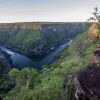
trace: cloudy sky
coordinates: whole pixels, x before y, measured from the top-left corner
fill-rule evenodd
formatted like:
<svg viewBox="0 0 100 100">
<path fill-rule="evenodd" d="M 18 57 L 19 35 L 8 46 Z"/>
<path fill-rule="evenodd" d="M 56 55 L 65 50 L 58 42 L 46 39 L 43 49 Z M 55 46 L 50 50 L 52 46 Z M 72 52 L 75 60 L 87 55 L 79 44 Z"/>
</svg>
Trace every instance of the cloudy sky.
<svg viewBox="0 0 100 100">
<path fill-rule="evenodd" d="M 0 0 L 0 23 L 4 23 L 17 22 L 31 22 L 38 21 L 61 22 L 73 22 L 86 21 L 86 20 L 90 15 L 91 17 L 91 12 L 92 12 L 94 7 L 98 6 L 99 8 L 100 4 L 100 0 Z"/>
</svg>

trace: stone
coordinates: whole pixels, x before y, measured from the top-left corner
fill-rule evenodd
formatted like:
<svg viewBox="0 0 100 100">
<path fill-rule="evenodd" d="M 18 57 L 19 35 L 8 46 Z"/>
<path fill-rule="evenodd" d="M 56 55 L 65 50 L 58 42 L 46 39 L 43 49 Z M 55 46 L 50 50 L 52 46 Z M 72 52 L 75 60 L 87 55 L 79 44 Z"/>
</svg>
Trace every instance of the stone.
<svg viewBox="0 0 100 100">
<path fill-rule="evenodd" d="M 75 81 L 76 91 L 75 96 L 77 100 L 100 100 L 100 69 L 98 67 L 92 66 L 88 66 L 84 71 L 80 73 L 76 76 Z"/>
</svg>

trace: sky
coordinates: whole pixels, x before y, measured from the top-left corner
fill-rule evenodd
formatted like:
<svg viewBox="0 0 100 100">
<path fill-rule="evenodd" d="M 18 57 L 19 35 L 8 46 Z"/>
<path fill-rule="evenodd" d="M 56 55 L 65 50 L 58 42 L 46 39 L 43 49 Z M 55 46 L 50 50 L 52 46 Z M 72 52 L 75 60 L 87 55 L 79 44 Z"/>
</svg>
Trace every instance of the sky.
<svg viewBox="0 0 100 100">
<path fill-rule="evenodd" d="M 100 0 L 0 0 L 0 23 L 6 23 L 23 22 L 38 22 L 36 21 L 45 22 L 77 22 L 83 22 L 87 20 L 92 14 L 90 13 L 92 13 L 94 9 L 93 8 L 97 6 L 98 8 L 100 5 Z"/>
</svg>

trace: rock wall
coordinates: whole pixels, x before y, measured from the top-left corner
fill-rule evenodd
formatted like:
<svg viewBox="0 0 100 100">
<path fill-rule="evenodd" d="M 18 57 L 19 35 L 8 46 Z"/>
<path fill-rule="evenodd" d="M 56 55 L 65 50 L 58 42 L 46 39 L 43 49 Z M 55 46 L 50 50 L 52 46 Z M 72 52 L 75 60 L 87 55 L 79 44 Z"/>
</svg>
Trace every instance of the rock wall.
<svg viewBox="0 0 100 100">
<path fill-rule="evenodd" d="M 100 100 L 100 44 L 98 44 L 97 47 L 93 53 L 91 60 L 91 65 L 88 65 L 86 69 L 82 72 L 77 75 L 75 79 L 76 93 L 75 95 L 77 100 Z"/>
<path fill-rule="evenodd" d="M 47 24 L 31 23 L 16 23 L 14 24 L 0 24 L 0 42 L 7 44 L 13 48 L 15 48 L 21 50 L 22 50 L 22 52 L 34 54 L 36 53 L 37 54 L 42 53 L 40 52 L 45 51 L 53 47 L 60 42 L 61 43 L 64 39 L 64 41 L 70 38 L 73 38 L 77 36 L 77 35 L 82 33 L 86 31 L 90 26 L 85 23 L 64 23 L 56 24 L 58 23 L 54 24 L 56 23 Z"/>
</svg>

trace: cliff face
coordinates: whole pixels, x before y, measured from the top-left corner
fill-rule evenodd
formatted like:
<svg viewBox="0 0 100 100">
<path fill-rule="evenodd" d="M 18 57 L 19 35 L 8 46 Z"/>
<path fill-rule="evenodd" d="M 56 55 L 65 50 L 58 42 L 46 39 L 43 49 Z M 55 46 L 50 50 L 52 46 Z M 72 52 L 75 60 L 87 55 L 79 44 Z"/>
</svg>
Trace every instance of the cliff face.
<svg viewBox="0 0 100 100">
<path fill-rule="evenodd" d="M 48 24 L 34 23 L 18 23 L 14 24 L 0 24 L 0 42 L 7 44 L 12 47 L 16 48 L 28 53 L 30 52 L 31 53 L 38 53 L 43 51 L 48 48 L 50 48 L 56 44 L 62 41 L 63 40 L 65 40 L 69 38 L 73 38 L 77 36 L 78 34 L 82 33 L 87 30 L 90 26 L 89 24 L 87 27 L 86 23 L 62 23 L 58 24 L 52 23 Z"/>
<path fill-rule="evenodd" d="M 66 34 L 70 34 L 74 32 L 81 32 L 86 31 L 87 27 L 89 28 L 89 26 L 86 26 L 86 24 L 79 23 L 78 25 L 78 23 L 74 24 L 70 24 L 72 23 L 68 24 L 54 24 L 42 25 L 41 30 L 41 31 L 43 34 L 47 34 L 48 33 L 49 34 L 53 32 L 60 32 L 64 31 L 68 33 Z"/>
<path fill-rule="evenodd" d="M 41 24 L 24 24 L 18 23 L 20 24 L 14 23 L 16 24 L 0 24 L 0 29 L 5 29 L 3 30 L 10 29 L 20 29 L 18 28 L 23 29 L 30 29 L 28 30 L 33 29 L 40 29 L 41 28 Z"/>
<path fill-rule="evenodd" d="M 76 96 L 77 100 L 100 100 L 100 68 L 99 68 L 95 66 L 88 66 L 85 70 L 78 75 L 76 81 L 77 79 L 76 84 L 77 82 L 76 86 L 77 90 L 76 88 Z"/>
<path fill-rule="evenodd" d="M 85 70 L 81 72 L 76 76 L 75 80 L 76 84 L 75 82 L 76 90 L 76 96 L 77 100 L 100 100 L 100 44 L 99 42 L 96 46 L 96 47 L 93 53 L 91 58 L 90 63 Z M 100 42 L 99 36 L 97 32 L 94 30 L 97 30 L 97 26 L 95 25 L 93 25 L 90 29 L 90 34 L 89 32 L 90 39 L 93 39 L 90 41 L 94 41 L 92 42 L 96 41 Z"/>
<path fill-rule="evenodd" d="M 100 64 L 100 44 L 98 44 L 97 47 L 93 53 L 91 60 L 91 62 L 96 64 Z"/>
<path fill-rule="evenodd" d="M 100 65 L 100 45 L 99 43 L 97 47 L 93 53 L 91 60 L 91 65 L 88 65 L 87 67 L 84 71 L 77 75 L 76 80 L 76 96 L 77 100 L 100 100 L 100 67 L 99 69 Z"/>
</svg>

